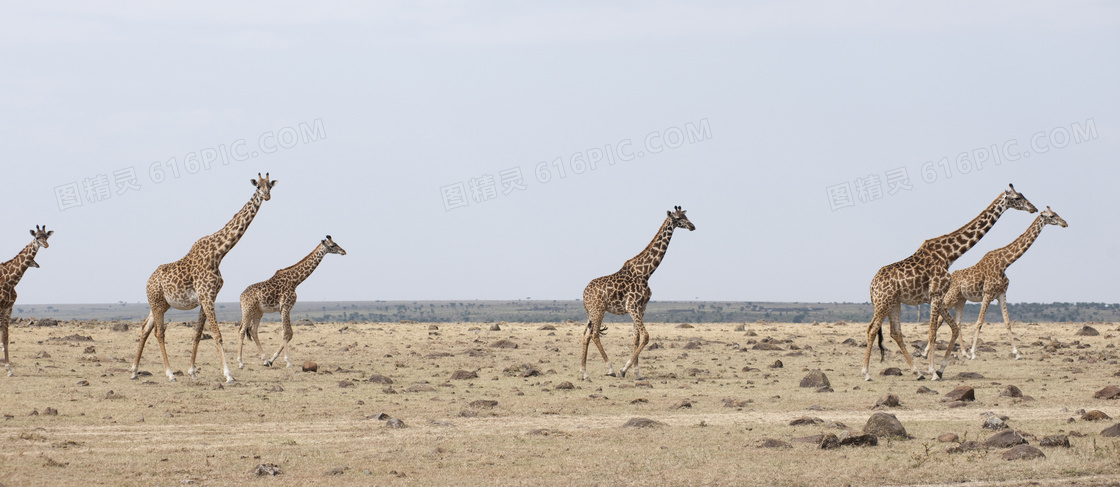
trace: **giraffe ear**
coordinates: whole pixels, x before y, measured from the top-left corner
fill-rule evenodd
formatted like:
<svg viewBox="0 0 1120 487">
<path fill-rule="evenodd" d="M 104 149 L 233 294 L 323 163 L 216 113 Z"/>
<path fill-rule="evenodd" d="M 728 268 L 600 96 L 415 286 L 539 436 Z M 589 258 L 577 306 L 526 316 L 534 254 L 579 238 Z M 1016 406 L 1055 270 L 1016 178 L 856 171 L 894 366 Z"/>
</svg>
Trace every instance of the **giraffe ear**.
<svg viewBox="0 0 1120 487">
<path fill-rule="evenodd" d="M 49 238 L 52 234 L 53 236 L 54 231 L 52 230 L 50 231 L 48 231 L 46 235 Z"/>
<path fill-rule="evenodd" d="M 260 186 L 258 184 L 258 183 L 257 179 L 251 179 L 251 184 L 256 187 Z"/>
<path fill-rule="evenodd" d="M 671 210 L 667 210 L 667 216 L 672 217 L 673 215 L 673 214 Z"/>
<path fill-rule="evenodd" d="M 36 236 L 36 232 L 33 230 L 29 230 L 30 233 L 33 237 Z"/>
<path fill-rule="evenodd" d="M 274 187 L 278 182 L 277 180 L 270 180 L 269 185 L 269 187 L 270 189 Z"/>
</svg>

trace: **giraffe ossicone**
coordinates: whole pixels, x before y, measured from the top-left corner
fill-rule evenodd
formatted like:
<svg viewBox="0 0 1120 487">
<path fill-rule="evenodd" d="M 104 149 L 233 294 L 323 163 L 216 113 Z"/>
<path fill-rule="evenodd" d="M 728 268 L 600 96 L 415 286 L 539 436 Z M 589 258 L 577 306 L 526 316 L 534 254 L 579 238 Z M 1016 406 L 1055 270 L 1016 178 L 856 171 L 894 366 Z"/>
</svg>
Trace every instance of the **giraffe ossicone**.
<svg viewBox="0 0 1120 487">
<path fill-rule="evenodd" d="M 666 212 L 667 216 L 653 239 L 641 253 L 627 261 L 618 272 L 592 280 L 584 290 L 583 301 L 588 318 L 588 322 L 583 335 L 581 369 L 583 380 L 590 381 L 586 368 L 587 354 L 590 342 L 594 342 L 607 366 L 609 376 L 615 376 L 614 369 L 601 343 L 600 336 L 603 332 L 602 321 L 607 312 L 618 315 L 629 314 L 633 320 L 635 329 L 634 348 L 630 358 L 618 373 L 624 377 L 629 369 L 633 368 L 635 378 L 641 380 L 638 364 L 639 355 L 648 342 L 649 336 L 643 321 L 644 312 L 651 296 L 648 280 L 663 259 L 675 228 L 685 228 L 691 231 L 695 230 L 695 226 L 686 216 L 680 206 Z"/>
</svg>

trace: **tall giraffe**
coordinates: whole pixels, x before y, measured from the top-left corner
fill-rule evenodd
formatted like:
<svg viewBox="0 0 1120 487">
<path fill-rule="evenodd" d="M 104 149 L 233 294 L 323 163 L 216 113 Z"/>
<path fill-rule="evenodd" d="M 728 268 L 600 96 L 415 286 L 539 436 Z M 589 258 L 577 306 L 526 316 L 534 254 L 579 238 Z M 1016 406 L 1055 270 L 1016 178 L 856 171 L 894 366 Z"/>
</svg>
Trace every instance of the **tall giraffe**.
<svg viewBox="0 0 1120 487">
<path fill-rule="evenodd" d="M 936 334 L 934 316 L 941 316 L 952 330 L 952 337 L 939 371 L 934 370 L 934 354 L 930 354 L 929 372 L 932 380 L 937 380 L 945 368 L 959 333 L 959 325 L 942 306 L 942 300 L 950 285 L 950 276 L 948 269 L 956 260 L 979 241 L 1007 209 L 1011 208 L 1035 213 L 1037 209 L 1011 185 L 1008 191 L 1002 192 L 987 208 L 971 221 L 954 232 L 924 241 L 916 252 L 904 260 L 883 267 L 874 275 L 870 288 L 871 298 L 875 311 L 867 332 L 867 348 L 862 370 L 866 380 L 870 381 L 868 370 L 871 353 L 877 336 L 882 361 L 886 353 L 883 347 L 882 321 L 889 316 L 891 336 L 898 345 L 912 372 L 922 377 L 906 348 L 901 330 L 899 318 L 902 304 L 913 305 L 929 302 L 931 306 L 931 318 L 929 324 L 929 342 L 933 344 Z"/>
<path fill-rule="evenodd" d="M 242 318 L 239 333 L 239 341 L 238 358 L 239 368 L 243 368 L 242 355 L 245 339 L 247 335 L 255 342 L 265 366 L 271 366 L 283 350 L 287 367 L 292 367 L 288 357 L 289 343 L 293 334 L 290 318 L 290 312 L 297 300 L 296 287 L 310 276 L 328 253 L 346 255 L 346 251 L 334 242 L 331 236 L 327 235 L 308 256 L 292 266 L 279 270 L 268 280 L 249 285 L 240 296 Z M 258 331 L 261 319 L 264 313 L 270 313 L 280 311 L 282 321 L 284 342 L 271 358 L 267 358 L 259 340 Z"/>
<path fill-rule="evenodd" d="M 195 242 L 186 256 L 175 262 L 159 266 L 148 280 L 146 290 L 151 311 L 142 329 L 137 351 L 132 368 L 132 379 L 136 379 L 141 356 L 150 333 L 155 330 L 167 376 L 171 382 L 176 380 L 170 366 L 166 350 L 165 339 L 166 324 L 163 317 L 169 308 L 185 310 L 201 307 L 196 328 L 189 373 L 191 377 L 195 377 L 195 361 L 202 330 L 207 320 L 211 323 L 212 335 L 222 361 L 223 372 L 227 382 L 233 382 L 224 353 L 221 334 L 214 307 L 215 299 L 223 284 L 219 267 L 223 258 L 236 244 L 244 234 L 264 201 L 270 200 L 270 190 L 278 183 L 266 174 L 250 182 L 256 188 L 251 198 L 244 206 L 222 229 Z"/>
<path fill-rule="evenodd" d="M 594 342 L 608 367 L 608 375 L 614 376 L 614 370 L 601 343 L 602 321 L 606 312 L 618 315 L 629 314 L 634 322 L 635 333 L 633 354 L 619 372 L 624 377 L 629 368 L 633 367 L 636 379 L 641 380 L 638 365 L 639 354 L 648 342 L 649 336 L 643 322 L 644 312 L 652 294 L 647 281 L 663 259 L 675 228 L 686 228 L 692 232 L 696 228 L 685 215 L 686 211 L 677 206 L 671 211 L 667 211 L 668 216 L 653 239 L 640 254 L 625 262 L 618 272 L 592 280 L 584 290 L 583 297 L 588 323 L 583 336 L 583 350 L 581 362 L 581 370 L 584 380 L 591 381 L 586 370 L 587 353 L 590 341 Z"/>
<path fill-rule="evenodd" d="M 989 304 L 993 299 L 998 300 L 1002 313 L 1014 356 L 1016 360 L 1021 358 L 1014 341 L 1006 300 L 1006 291 L 1010 282 L 1004 272 L 1008 267 L 1022 256 L 1032 245 L 1046 225 L 1068 226 L 1067 222 L 1048 207 L 1040 213 L 1024 233 L 1006 246 L 986 253 L 977 264 L 951 273 L 951 284 L 943 300 L 943 309 L 955 309 L 954 316 L 960 322 L 963 318 L 963 311 L 967 301 L 980 302 L 982 307 L 977 321 L 971 348 L 966 354 L 970 359 L 974 359 L 978 338 Z M 941 319 L 937 319 L 935 327 L 939 327 Z"/>
<path fill-rule="evenodd" d="M 22 278 L 26 270 L 31 267 L 38 268 L 38 263 L 33 259 L 40 247 L 49 248 L 48 239 L 55 231 L 46 231 L 45 225 L 41 227 L 37 225 L 35 230 L 29 231 L 33 237 L 32 242 L 27 245 L 12 259 L 0 265 L 0 347 L 3 351 L 3 358 L 8 378 L 13 376 L 9 356 L 9 327 L 11 314 L 17 295 L 15 288 Z"/>
</svg>

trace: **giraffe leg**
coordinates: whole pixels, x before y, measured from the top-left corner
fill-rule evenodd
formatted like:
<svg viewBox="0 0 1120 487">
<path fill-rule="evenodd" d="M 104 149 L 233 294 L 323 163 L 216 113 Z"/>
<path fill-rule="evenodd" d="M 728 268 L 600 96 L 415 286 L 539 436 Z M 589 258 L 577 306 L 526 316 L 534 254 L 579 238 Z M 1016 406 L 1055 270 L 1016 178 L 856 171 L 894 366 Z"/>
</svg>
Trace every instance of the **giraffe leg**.
<svg viewBox="0 0 1120 487">
<path fill-rule="evenodd" d="M 901 328 L 900 318 L 898 314 L 893 312 L 889 314 L 891 330 L 891 336 L 899 347 L 902 354 L 911 370 L 911 372 L 919 377 L 922 377 L 912 358 L 912 354 L 908 352 L 904 341 L 904 337 Z"/>
<path fill-rule="evenodd" d="M 247 308 L 247 304 L 243 302 L 242 305 L 242 318 L 238 330 L 238 337 L 239 339 L 237 359 L 239 369 L 244 369 L 244 364 L 242 359 L 245 337 L 250 333 L 251 327 L 251 319 Z"/>
<path fill-rule="evenodd" d="M 1016 360 L 1020 360 L 1021 358 L 1020 354 L 1015 344 L 1015 338 L 1012 329 L 1006 302 L 1006 293 L 1005 292 L 997 296 L 1008 333 L 1009 340 L 1011 344 L 1012 350 Z"/>
<path fill-rule="evenodd" d="M 163 314 L 162 312 L 158 314 L 154 330 L 158 344 L 159 344 L 162 358 L 165 366 L 165 372 L 170 382 L 175 382 L 176 380 L 172 371 L 171 370 L 167 353 L 165 339 L 166 325 Z"/>
<path fill-rule="evenodd" d="M 195 327 L 190 364 L 188 370 L 188 375 L 193 379 L 197 379 L 196 374 L 197 370 L 195 366 L 199 344 L 201 340 L 206 320 L 206 315 L 200 307 L 199 317 Z"/>
<path fill-rule="evenodd" d="M 3 351 L 3 360 L 5 365 L 7 377 L 13 377 L 9 355 L 9 336 L 10 314 L 10 308 L 0 319 L 0 347 Z"/>
<path fill-rule="evenodd" d="M 974 336 L 970 350 L 970 360 L 974 360 L 976 355 L 976 349 L 978 342 L 979 335 L 984 324 L 984 322 L 991 298 L 985 295 L 982 298 L 980 313 L 975 325 Z"/>
<path fill-rule="evenodd" d="M 211 296 L 202 302 L 202 307 L 208 321 L 210 321 L 213 339 L 221 359 L 223 373 L 227 383 L 233 383 L 234 381 L 229 369 L 224 350 L 220 327 L 216 317 L 216 313 L 214 307 L 214 298 L 218 292 L 214 291 L 215 296 Z"/>
<path fill-rule="evenodd" d="M 141 330 L 141 335 L 137 351 L 131 371 L 132 372 L 131 379 L 135 380 L 139 379 L 137 375 L 139 362 L 146 342 L 150 334 L 154 327 L 155 319 L 153 310 L 148 316 Z"/>
<path fill-rule="evenodd" d="M 921 358 L 927 358 L 929 351 L 931 347 L 932 343 L 927 341 L 927 342 L 921 354 Z M 936 321 L 935 328 L 939 329 L 942 323 L 942 320 L 940 316 L 937 316 L 933 318 Z"/>
<path fill-rule="evenodd" d="M 584 380 L 590 382 L 590 378 L 586 370 L 587 351 L 591 342 L 594 342 L 608 368 L 607 376 L 616 376 L 613 367 L 600 341 L 601 325 L 605 311 L 599 310 L 588 312 L 588 323 L 583 336 L 583 348 L 581 362 L 581 373 Z"/>
<path fill-rule="evenodd" d="M 942 376 L 956 345 L 960 332 L 960 325 L 948 311 L 941 301 L 942 296 L 938 296 L 931 305 L 931 315 L 939 314 L 950 327 L 951 331 L 951 337 L 945 354 L 938 370 L 935 371 L 934 364 L 935 358 L 933 353 L 930 354 L 930 368 L 931 380 L 937 380 Z M 933 326 L 933 321 L 931 318 L 930 337 L 930 343 L 934 343 L 936 336 L 936 330 Z"/>
<path fill-rule="evenodd" d="M 286 305 L 281 309 L 283 332 L 283 342 L 280 347 L 266 364 L 270 365 L 275 362 L 281 351 L 284 351 L 284 357 L 287 367 L 291 368 L 291 363 L 289 359 L 289 343 L 293 335 L 293 332 L 290 320 L 290 314 L 291 306 Z"/>
<path fill-rule="evenodd" d="M 636 380 L 643 380 L 639 370 L 639 355 L 649 341 L 649 336 L 643 322 L 644 306 L 641 308 L 636 307 L 629 311 L 634 321 L 635 332 L 634 345 L 634 350 L 632 356 L 620 370 L 620 374 L 623 378 L 632 366 Z"/>
<path fill-rule="evenodd" d="M 877 307 L 872 320 L 869 325 L 867 333 L 867 348 L 863 365 L 862 372 L 867 382 L 871 380 L 868 370 L 871 354 L 874 346 L 876 337 L 880 335 L 882 322 L 887 316 L 886 312 Z M 880 345 L 881 355 L 885 355 L 885 353 Z"/>
</svg>

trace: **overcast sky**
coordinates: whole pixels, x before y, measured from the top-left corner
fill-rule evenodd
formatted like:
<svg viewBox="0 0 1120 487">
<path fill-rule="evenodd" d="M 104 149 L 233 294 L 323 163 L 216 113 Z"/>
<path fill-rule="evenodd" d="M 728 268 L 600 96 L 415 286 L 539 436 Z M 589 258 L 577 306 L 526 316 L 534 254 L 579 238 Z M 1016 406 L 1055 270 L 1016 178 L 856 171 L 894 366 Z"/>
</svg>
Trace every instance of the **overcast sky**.
<svg viewBox="0 0 1120 487">
<path fill-rule="evenodd" d="M 1049 205 L 1070 223 L 1068 228 L 1047 227 L 1029 252 L 1009 269 L 1011 302 L 1117 301 L 1120 105 L 1120 6 L 1105 2 L 941 2 L 934 4 L 817 2 L 552 4 L 514 2 L 348 3 L 4 3 L 0 17 L 0 162 L 6 171 L 0 196 L 0 259 L 9 259 L 31 240 L 28 230 L 41 223 L 56 232 L 18 288 L 22 303 L 143 302 L 146 279 L 158 265 L 182 258 L 194 241 L 221 228 L 253 194 L 248 180 L 268 171 L 279 183 L 240 243 L 225 257 L 221 301 L 236 301 L 242 289 L 303 258 L 328 233 L 349 255 L 330 255 L 299 291 L 301 300 L 577 299 L 590 279 L 613 272 L 648 243 L 671 207 L 682 205 L 698 230 L 676 232 L 665 260 L 651 280 L 655 300 L 869 301 L 868 284 L 879 267 L 909 256 L 924 239 L 948 233 L 972 219 L 1011 183 L 1041 209 Z M 964 268 L 1021 234 L 1036 216 L 1011 211 L 953 268 Z"/>
</svg>

